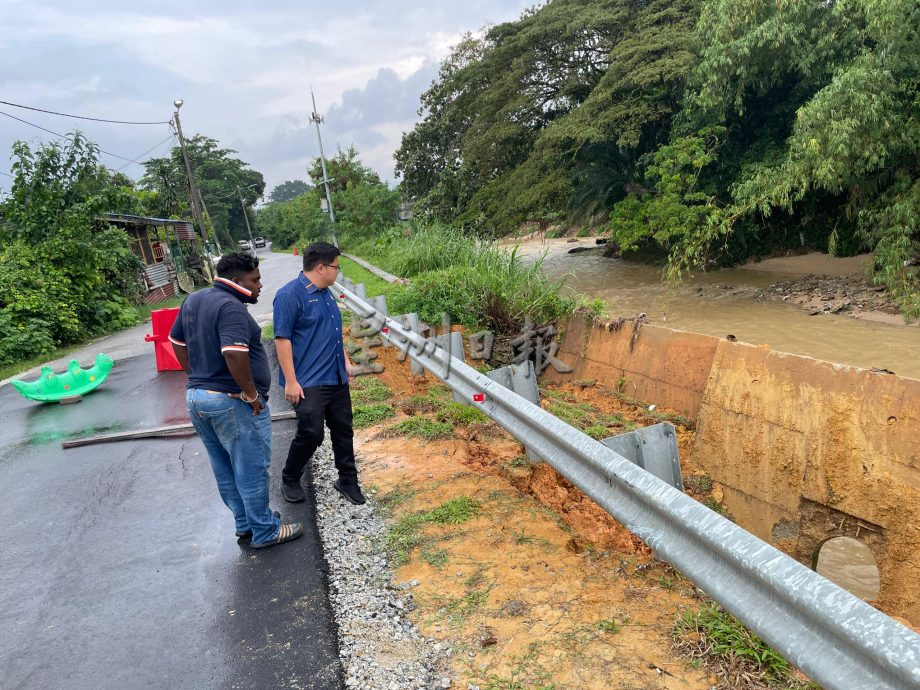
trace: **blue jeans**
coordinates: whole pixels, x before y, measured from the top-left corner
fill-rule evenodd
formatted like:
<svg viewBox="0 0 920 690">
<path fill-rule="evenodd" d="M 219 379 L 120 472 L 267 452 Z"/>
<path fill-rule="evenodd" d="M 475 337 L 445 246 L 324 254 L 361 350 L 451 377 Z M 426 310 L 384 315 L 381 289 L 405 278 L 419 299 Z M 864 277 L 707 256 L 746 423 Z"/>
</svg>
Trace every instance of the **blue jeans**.
<svg viewBox="0 0 920 690">
<path fill-rule="evenodd" d="M 276 538 L 281 521 L 273 515 L 269 505 L 269 468 L 271 460 L 271 418 L 267 403 L 259 415 L 253 415 L 251 406 L 226 394 L 199 389 L 188 389 L 187 402 L 192 423 L 207 450 L 218 489 L 224 502 L 234 515 L 237 533 L 252 530 L 252 544 L 261 544 Z"/>
</svg>

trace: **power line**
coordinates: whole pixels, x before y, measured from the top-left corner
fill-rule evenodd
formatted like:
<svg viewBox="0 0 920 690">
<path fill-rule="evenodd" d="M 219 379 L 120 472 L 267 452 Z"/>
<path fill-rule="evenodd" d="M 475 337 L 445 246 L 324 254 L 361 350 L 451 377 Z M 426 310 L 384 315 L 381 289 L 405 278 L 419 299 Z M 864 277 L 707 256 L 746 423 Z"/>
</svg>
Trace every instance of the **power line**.
<svg viewBox="0 0 920 690">
<path fill-rule="evenodd" d="M 0 111 L 0 114 L 48 133 L 63 139 L 72 139 L 72 135 L 67 135 L 56 132 L 3 111 Z M 137 160 L 128 158 L 107 151 L 100 148 L 99 152 L 127 162 L 127 164 L 135 163 L 142 164 Z M 169 139 L 159 143 L 155 148 L 159 147 Z M 146 152 L 137 158 L 140 158 L 148 152 Z M 169 138 L 172 138 L 172 133 Z"/>
<path fill-rule="evenodd" d="M 76 119 L 116 124 L 135 125 L 151 125 L 168 124 L 170 121 L 143 122 L 137 121 L 127 121 L 115 120 L 76 115 L 64 113 L 23 105 L 0 100 L 0 104 L 34 111 Z"/>
<path fill-rule="evenodd" d="M 159 148 L 164 144 L 174 139 L 177 136 L 172 132 L 168 137 L 150 149 L 141 154 L 136 157 L 136 159 L 140 159 L 150 153 Z M 132 163 L 143 164 L 143 162 L 139 160 L 133 160 L 117 169 L 118 172 L 122 170 Z"/>
</svg>

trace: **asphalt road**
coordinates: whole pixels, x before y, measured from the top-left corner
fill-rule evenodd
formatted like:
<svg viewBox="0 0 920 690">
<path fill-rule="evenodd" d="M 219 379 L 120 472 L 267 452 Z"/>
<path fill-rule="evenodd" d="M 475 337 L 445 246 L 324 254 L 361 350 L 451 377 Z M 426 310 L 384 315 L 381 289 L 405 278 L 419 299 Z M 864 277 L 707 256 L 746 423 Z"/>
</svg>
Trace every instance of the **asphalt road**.
<svg viewBox="0 0 920 690">
<path fill-rule="evenodd" d="M 313 500 L 292 507 L 280 498 L 280 471 L 293 430 L 292 422 L 276 422 L 273 431 L 272 497 L 285 519 L 306 522 L 306 534 L 298 541 L 257 552 L 237 543 L 231 516 L 220 500 L 203 447 L 197 437 L 132 441 L 62 450 L 61 441 L 71 436 L 186 422 L 183 372 L 156 373 L 151 343 L 145 354 L 118 361 L 105 384 L 75 405 L 42 405 L 22 399 L 11 386 L 0 386 L 0 517 L 7 526 L 0 561 L 0 688 L 342 688 L 342 675 L 325 575 L 325 563 L 315 526 Z M 275 289 L 297 272 L 279 272 Z M 271 399 L 279 411 L 286 406 L 277 390 Z"/>
</svg>

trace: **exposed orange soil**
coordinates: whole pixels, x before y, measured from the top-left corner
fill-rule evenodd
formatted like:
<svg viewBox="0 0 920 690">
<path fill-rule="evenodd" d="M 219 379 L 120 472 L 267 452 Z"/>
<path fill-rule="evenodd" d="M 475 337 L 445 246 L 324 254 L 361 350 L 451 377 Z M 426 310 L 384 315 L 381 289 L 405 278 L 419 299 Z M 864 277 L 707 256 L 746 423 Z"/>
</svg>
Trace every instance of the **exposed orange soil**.
<svg viewBox="0 0 920 690">
<path fill-rule="evenodd" d="M 390 507 L 389 523 L 464 496 L 475 500 L 479 507 L 474 519 L 454 525 L 429 524 L 420 528 L 420 543 L 408 552 L 408 560 L 394 570 L 397 583 L 416 581 L 414 620 L 425 634 L 447 641 L 453 650 L 454 687 L 537 688 L 709 688 L 717 679 L 677 658 L 671 648 L 671 628 L 680 610 L 699 605 L 694 588 L 668 566 L 654 561 L 645 545 L 546 464 L 532 465 L 523 460 L 523 446 L 492 423 L 458 426 L 449 439 L 429 441 L 380 433 L 394 423 L 394 419 L 359 433 L 356 442 L 363 481 L 375 491 L 375 499 Z M 411 377 L 407 364 L 397 362 L 395 349 L 375 349 L 385 370 L 378 375 L 394 394 L 391 402 L 398 405 L 412 395 L 425 394 L 429 384 L 421 377 Z M 554 388 L 556 393 L 574 396 L 603 412 L 648 425 L 644 409 L 591 388 L 568 385 Z M 693 431 L 678 429 L 682 458 L 688 457 Z"/>
</svg>

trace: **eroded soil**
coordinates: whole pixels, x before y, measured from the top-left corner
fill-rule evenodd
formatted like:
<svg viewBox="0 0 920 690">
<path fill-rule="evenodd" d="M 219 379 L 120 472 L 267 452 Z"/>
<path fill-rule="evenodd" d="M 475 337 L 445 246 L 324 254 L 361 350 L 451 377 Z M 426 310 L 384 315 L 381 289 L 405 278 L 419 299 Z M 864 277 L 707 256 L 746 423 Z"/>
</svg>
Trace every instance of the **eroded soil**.
<svg viewBox="0 0 920 690">
<path fill-rule="evenodd" d="M 475 508 L 471 518 L 458 523 L 425 522 L 417 527 L 410 539 L 391 545 L 396 583 L 413 591 L 415 609 L 410 615 L 425 634 L 442 640 L 453 649 L 454 687 L 507 688 L 708 688 L 717 683 L 716 677 L 673 652 L 671 630 L 680 611 L 700 606 L 694 587 L 668 566 L 654 560 L 646 546 L 548 466 L 527 463 L 522 446 L 497 426 L 482 422 L 459 424 L 447 438 L 427 439 L 393 435 L 392 426 L 410 417 L 430 413 L 443 388 L 410 375 L 406 364 L 396 361 L 395 350 L 377 350 L 385 370 L 377 376 L 391 389 L 397 416 L 357 434 L 361 475 L 396 531 L 412 523 L 413 517 L 466 496 Z M 645 408 L 597 389 L 591 381 L 544 390 L 544 408 L 568 402 L 570 414 L 586 413 L 593 428 L 607 423 L 610 434 L 659 420 Z M 698 498 L 710 498 L 708 480 L 683 467 Z M 681 456 L 688 458 L 693 431 L 678 423 Z"/>
</svg>

